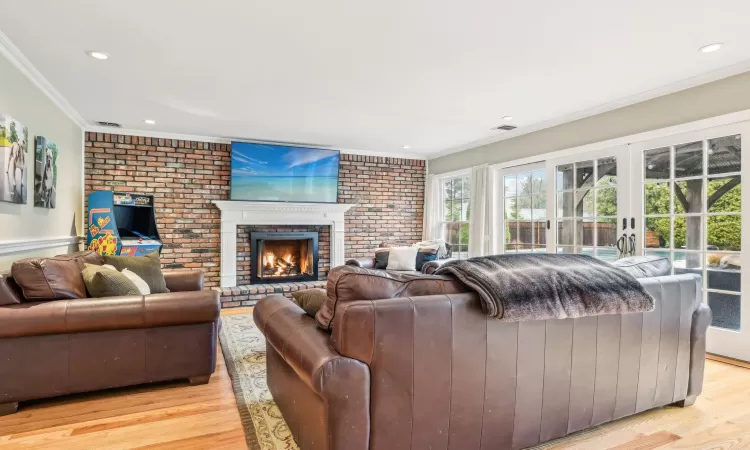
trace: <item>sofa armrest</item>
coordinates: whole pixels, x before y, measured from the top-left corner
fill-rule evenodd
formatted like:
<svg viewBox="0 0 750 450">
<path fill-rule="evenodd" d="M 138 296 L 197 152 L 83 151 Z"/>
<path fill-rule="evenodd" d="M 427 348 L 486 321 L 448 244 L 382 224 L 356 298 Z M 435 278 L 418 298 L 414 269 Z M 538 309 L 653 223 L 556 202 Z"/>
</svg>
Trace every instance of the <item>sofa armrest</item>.
<svg viewBox="0 0 750 450">
<path fill-rule="evenodd" d="M 199 291 L 203 290 L 203 281 L 204 277 L 202 272 L 197 270 L 169 270 L 163 272 L 167 288 L 168 288 L 170 292 L 178 292 Z"/>
<path fill-rule="evenodd" d="M 159 327 L 214 322 L 218 320 L 220 310 L 219 295 L 218 291 L 208 290 L 194 292 L 155 294 L 144 296 L 129 296 L 50 301 L 46 302 L 30 302 L 0 307 L 0 338 L 19 337 L 71 333 Z"/>
<path fill-rule="evenodd" d="M 372 258 L 354 258 L 346 261 L 344 264 L 363 268 L 373 269 L 375 265 L 375 260 Z"/>
<path fill-rule="evenodd" d="M 342 389 L 329 383 L 336 383 L 335 378 L 346 379 L 345 383 L 360 383 L 362 388 L 366 384 L 369 390 L 369 371 L 365 365 L 352 359 L 344 357 L 334 351 L 329 343 L 330 335 L 317 327 L 315 320 L 306 314 L 301 308 L 285 297 L 278 295 L 262 298 L 255 306 L 253 313 L 255 323 L 264 335 L 266 339 L 307 385 L 320 394 L 329 389 Z"/>
<path fill-rule="evenodd" d="M 423 266 L 421 272 L 425 274 L 434 274 L 435 271 L 445 263 L 451 261 L 451 257 L 446 259 L 442 259 L 430 261 L 426 262 Z"/>
</svg>

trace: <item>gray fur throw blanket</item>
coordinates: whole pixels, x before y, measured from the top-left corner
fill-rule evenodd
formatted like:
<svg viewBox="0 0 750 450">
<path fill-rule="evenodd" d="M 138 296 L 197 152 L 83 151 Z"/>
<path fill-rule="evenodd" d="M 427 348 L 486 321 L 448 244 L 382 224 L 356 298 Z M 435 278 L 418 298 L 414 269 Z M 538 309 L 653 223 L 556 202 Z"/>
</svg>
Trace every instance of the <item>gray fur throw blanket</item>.
<svg viewBox="0 0 750 450">
<path fill-rule="evenodd" d="M 497 255 L 450 261 L 442 265 L 434 274 L 452 274 L 479 294 L 484 312 L 488 315 L 504 321 L 517 321 L 573 318 L 596 315 L 645 312 L 654 310 L 654 300 L 637 280 L 627 272 L 598 259 L 586 255 L 540 254 L 516 254 L 512 255 Z"/>
</svg>

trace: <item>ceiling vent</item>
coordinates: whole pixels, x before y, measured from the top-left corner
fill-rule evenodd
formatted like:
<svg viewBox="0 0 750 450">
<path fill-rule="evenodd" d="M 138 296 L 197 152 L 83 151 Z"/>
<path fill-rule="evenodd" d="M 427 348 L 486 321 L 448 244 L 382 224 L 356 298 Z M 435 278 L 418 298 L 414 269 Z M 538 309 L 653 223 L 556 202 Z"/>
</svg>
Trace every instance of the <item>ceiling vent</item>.
<svg viewBox="0 0 750 450">
<path fill-rule="evenodd" d="M 510 125 L 502 125 L 491 129 L 495 131 L 511 131 L 517 128 L 517 127 Z"/>
<path fill-rule="evenodd" d="M 96 122 L 99 126 L 116 128 L 121 128 L 121 125 L 117 123 L 102 121 L 98 121 Z"/>
</svg>

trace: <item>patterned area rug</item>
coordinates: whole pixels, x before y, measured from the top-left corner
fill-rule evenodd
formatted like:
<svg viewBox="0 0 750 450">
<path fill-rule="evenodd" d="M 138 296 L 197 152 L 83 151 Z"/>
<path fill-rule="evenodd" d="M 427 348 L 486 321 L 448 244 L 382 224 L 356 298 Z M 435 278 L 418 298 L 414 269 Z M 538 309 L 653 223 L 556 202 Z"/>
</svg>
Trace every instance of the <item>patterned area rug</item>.
<svg viewBox="0 0 750 450">
<path fill-rule="evenodd" d="M 250 313 L 221 317 L 220 342 L 226 365 L 228 369 L 244 429 L 249 450 L 299 450 L 292 437 L 290 431 L 272 397 L 268 389 L 266 379 L 266 354 L 264 337 L 256 327 Z"/>
</svg>

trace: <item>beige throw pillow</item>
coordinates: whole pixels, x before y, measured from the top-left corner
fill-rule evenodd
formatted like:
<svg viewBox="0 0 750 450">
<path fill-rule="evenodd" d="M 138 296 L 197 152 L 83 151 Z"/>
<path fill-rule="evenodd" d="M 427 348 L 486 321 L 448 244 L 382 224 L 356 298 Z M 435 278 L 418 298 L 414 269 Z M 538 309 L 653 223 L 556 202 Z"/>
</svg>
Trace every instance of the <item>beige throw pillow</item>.
<svg viewBox="0 0 750 450">
<path fill-rule="evenodd" d="M 140 277 L 128 269 L 123 269 L 122 274 L 124 275 L 137 286 L 139 290 L 142 295 L 149 295 L 151 292 L 149 287 L 147 283 Z"/>
<path fill-rule="evenodd" d="M 406 271 L 416 271 L 416 259 L 419 248 L 415 247 L 394 247 L 389 249 L 389 252 L 387 270 Z"/>
<path fill-rule="evenodd" d="M 298 305 L 310 316 L 314 317 L 325 301 L 327 297 L 326 290 L 324 289 L 310 289 L 293 292 L 291 293 L 294 302 Z"/>
</svg>

